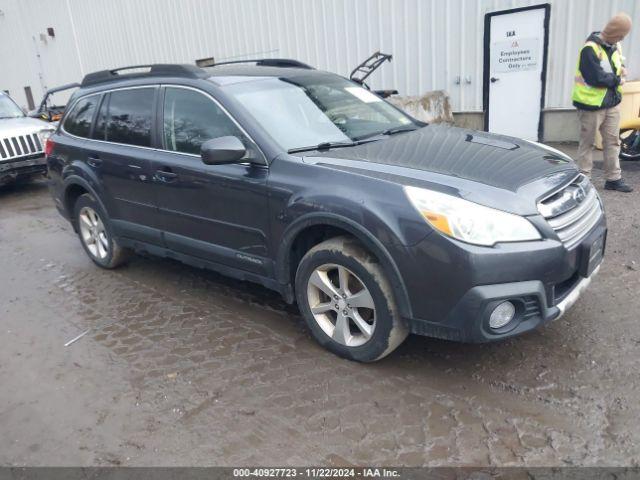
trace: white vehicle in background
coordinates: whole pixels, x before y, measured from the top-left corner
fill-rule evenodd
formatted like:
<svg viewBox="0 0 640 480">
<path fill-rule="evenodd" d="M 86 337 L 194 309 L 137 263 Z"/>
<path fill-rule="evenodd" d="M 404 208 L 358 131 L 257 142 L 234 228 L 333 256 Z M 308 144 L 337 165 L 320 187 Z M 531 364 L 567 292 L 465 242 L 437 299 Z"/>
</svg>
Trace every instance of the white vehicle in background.
<svg viewBox="0 0 640 480">
<path fill-rule="evenodd" d="M 0 186 L 5 184 L 46 174 L 47 169 L 46 165 L 44 147 L 46 138 L 53 132 L 54 127 L 48 123 L 38 119 L 27 117 L 22 109 L 4 92 L 0 92 Z"/>
</svg>

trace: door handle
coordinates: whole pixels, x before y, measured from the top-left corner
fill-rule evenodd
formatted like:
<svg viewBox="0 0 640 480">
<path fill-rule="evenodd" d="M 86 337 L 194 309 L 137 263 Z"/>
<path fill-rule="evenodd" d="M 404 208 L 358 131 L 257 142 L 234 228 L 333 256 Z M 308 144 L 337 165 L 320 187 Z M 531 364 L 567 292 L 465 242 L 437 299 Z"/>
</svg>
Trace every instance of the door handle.
<svg viewBox="0 0 640 480">
<path fill-rule="evenodd" d="M 491 77 L 490 80 L 491 83 L 494 83 L 500 80 L 500 79 L 495 77 Z"/>
<path fill-rule="evenodd" d="M 173 181 L 179 176 L 175 173 L 174 173 L 170 167 L 163 167 L 163 168 L 156 171 L 156 176 L 157 180 L 163 182 L 168 183 Z"/>
<path fill-rule="evenodd" d="M 95 156 L 89 156 L 87 160 L 87 163 L 92 167 L 97 168 L 101 166 L 102 162 L 102 161 L 99 157 Z"/>
</svg>

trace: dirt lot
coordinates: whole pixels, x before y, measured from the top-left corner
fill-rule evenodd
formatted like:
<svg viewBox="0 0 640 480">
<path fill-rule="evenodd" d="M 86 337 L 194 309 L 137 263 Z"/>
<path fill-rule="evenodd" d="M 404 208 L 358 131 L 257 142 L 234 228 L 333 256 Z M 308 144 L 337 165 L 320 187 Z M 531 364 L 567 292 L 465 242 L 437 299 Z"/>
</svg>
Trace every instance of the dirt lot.
<svg viewBox="0 0 640 480">
<path fill-rule="evenodd" d="M 638 190 L 630 195 L 602 192 L 610 225 L 608 252 L 602 270 L 585 296 L 567 316 L 539 331 L 495 345 L 463 345 L 413 336 L 396 352 L 378 364 L 363 365 L 341 360 L 320 348 L 311 340 L 295 307 L 286 306 L 277 295 L 258 286 L 230 280 L 167 260 L 137 257 L 127 267 L 114 271 L 99 270 L 86 257 L 70 226 L 56 213 L 44 182 L 0 190 L 0 465 L 299 465 L 314 464 L 443 465 L 638 465 L 640 461 L 640 386 L 638 369 L 640 350 L 640 164 L 624 164 L 626 177 Z M 90 327 L 92 332 L 66 348 L 65 343 Z M 594 176 L 598 189 L 603 184 L 599 170 Z"/>
</svg>

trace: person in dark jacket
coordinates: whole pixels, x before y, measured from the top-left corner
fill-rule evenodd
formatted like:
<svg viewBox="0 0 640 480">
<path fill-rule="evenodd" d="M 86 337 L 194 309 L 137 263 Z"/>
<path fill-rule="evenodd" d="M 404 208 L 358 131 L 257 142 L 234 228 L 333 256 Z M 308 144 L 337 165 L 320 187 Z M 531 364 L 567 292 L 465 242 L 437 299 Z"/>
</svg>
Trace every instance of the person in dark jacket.
<svg viewBox="0 0 640 480">
<path fill-rule="evenodd" d="M 619 136 L 620 114 L 619 105 L 622 98 L 622 92 L 620 87 L 624 84 L 626 75 L 620 43 L 629 32 L 632 25 L 631 19 L 626 13 L 620 13 L 612 18 L 601 32 L 592 33 L 581 50 L 576 71 L 572 97 L 574 106 L 578 109 L 578 115 L 580 126 L 580 136 L 577 160 L 580 170 L 586 175 L 590 176 L 593 164 L 593 154 L 596 132 L 600 131 L 602 138 L 605 175 L 605 189 L 626 192 L 634 190 L 622 180 L 619 158 L 620 143 Z"/>
</svg>

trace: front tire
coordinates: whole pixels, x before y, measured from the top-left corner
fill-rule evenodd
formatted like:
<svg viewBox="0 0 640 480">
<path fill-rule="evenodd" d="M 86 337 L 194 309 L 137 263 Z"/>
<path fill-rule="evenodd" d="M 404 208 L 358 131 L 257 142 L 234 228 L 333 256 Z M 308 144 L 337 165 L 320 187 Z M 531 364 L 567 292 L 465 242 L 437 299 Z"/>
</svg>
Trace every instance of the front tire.
<svg viewBox="0 0 640 480">
<path fill-rule="evenodd" d="M 128 250 L 120 246 L 112 234 L 108 217 L 99 204 L 90 194 L 83 194 L 77 200 L 74 207 L 74 218 L 81 243 L 85 251 L 92 261 L 102 268 L 109 269 L 116 268 L 126 262 L 130 254 Z"/>
<path fill-rule="evenodd" d="M 371 362 L 381 359 L 397 348 L 408 336 L 408 329 L 399 314 L 389 281 L 377 260 L 355 240 L 349 237 L 335 237 L 313 247 L 301 260 L 296 273 L 296 295 L 299 307 L 315 339 L 324 347 L 343 358 L 363 362 Z"/>
</svg>

